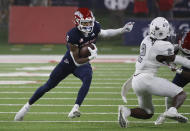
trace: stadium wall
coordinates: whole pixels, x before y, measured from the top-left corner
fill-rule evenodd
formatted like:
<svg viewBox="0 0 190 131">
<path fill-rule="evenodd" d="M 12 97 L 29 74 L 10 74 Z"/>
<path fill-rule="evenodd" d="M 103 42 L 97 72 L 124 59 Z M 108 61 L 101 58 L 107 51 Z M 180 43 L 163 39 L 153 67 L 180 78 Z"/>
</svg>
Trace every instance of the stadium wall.
<svg viewBox="0 0 190 131">
<path fill-rule="evenodd" d="M 66 42 L 66 35 L 67 31 L 73 27 L 74 25 L 72 21 L 74 17 L 73 14 L 77 7 L 37 7 L 17 6 L 13 6 L 10 8 L 9 29 L 9 43 L 18 44 L 61 44 Z"/>
</svg>

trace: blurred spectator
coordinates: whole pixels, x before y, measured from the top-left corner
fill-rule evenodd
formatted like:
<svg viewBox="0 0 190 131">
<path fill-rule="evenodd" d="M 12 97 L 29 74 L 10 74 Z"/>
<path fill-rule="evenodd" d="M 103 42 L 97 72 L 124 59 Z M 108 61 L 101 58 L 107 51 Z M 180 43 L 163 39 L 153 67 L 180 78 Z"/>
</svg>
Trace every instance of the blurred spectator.
<svg viewBox="0 0 190 131">
<path fill-rule="evenodd" d="M 49 6 L 51 2 L 51 0 L 31 0 L 30 5 L 31 6 Z"/>
<path fill-rule="evenodd" d="M 168 19 L 173 19 L 173 9 L 176 3 L 180 2 L 182 0 L 156 0 L 156 5 L 158 9 L 159 13 L 159 17 L 160 16 L 164 17 Z"/>
<path fill-rule="evenodd" d="M 147 0 L 134 0 L 134 13 L 136 17 L 147 17 L 149 12 L 148 5 L 147 4 Z"/>
<path fill-rule="evenodd" d="M 8 21 L 9 11 L 9 7 L 13 2 L 13 0 L 0 0 L 0 24 L 5 23 L 5 25 Z"/>
<path fill-rule="evenodd" d="M 23 6 L 27 6 L 30 5 L 31 0 L 11 0 L 13 1 L 13 5 Z"/>
<path fill-rule="evenodd" d="M 78 2 L 79 0 L 51 0 L 51 4 L 52 6 L 78 6 Z M 84 0 L 81 0 L 84 1 Z M 86 0 L 85 0 L 86 1 Z"/>
<path fill-rule="evenodd" d="M 127 7 L 130 1 L 131 0 L 104 0 L 105 7 L 110 11 L 110 18 L 111 16 L 110 20 L 112 21 L 113 26 L 115 26 L 114 28 L 122 26 L 125 21 L 124 22 L 125 18 L 125 10 Z"/>
</svg>

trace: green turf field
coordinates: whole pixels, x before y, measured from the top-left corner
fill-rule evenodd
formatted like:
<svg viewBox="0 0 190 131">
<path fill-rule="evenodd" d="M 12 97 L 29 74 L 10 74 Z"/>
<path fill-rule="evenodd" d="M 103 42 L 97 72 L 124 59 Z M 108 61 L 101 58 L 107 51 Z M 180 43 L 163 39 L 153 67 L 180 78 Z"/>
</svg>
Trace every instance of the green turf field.
<svg viewBox="0 0 190 131">
<path fill-rule="evenodd" d="M 3 76 L 4 73 L 7 74 L 23 72 L 28 72 L 40 74 L 46 74 L 51 72 L 51 70 L 24 70 L 24 67 L 34 67 L 55 66 L 55 64 L 0 64 L 0 82 L 7 81 L 37 81 L 33 84 L 0 84 L 0 131 L 117 131 L 121 130 L 134 131 L 183 131 L 188 131 L 190 127 L 190 123 L 184 124 L 179 124 L 174 121 L 168 120 L 164 125 L 158 126 L 154 126 L 154 122 L 159 114 L 164 111 L 164 98 L 160 97 L 153 97 L 153 102 L 155 106 L 155 114 L 153 118 L 149 120 L 141 120 L 130 118 L 129 128 L 125 129 L 121 129 L 118 124 L 117 117 L 118 105 L 122 105 L 124 104 L 121 98 L 120 93 L 122 84 L 134 73 L 134 64 L 116 63 L 93 63 L 92 66 L 95 67 L 92 84 L 89 92 L 80 110 L 82 114 L 80 118 L 72 119 L 66 118 L 74 103 L 77 93 L 81 84 L 81 81 L 71 75 L 66 80 L 61 82 L 56 88 L 52 90 L 35 103 L 28 114 L 26 116 L 23 122 L 15 122 L 13 121 L 15 113 L 22 107 L 37 88 L 47 80 L 48 76 Z M 128 107 L 137 107 L 137 100 L 135 95 L 131 89 L 127 96 L 128 100 Z M 171 72 L 166 68 L 161 68 L 159 71 L 159 76 L 172 80 L 172 79 L 175 74 Z M 186 101 L 179 111 L 189 118 L 190 112 L 189 110 L 190 106 L 190 99 L 187 99 Z M 189 95 L 190 90 L 189 85 L 185 89 Z"/>
</svg>

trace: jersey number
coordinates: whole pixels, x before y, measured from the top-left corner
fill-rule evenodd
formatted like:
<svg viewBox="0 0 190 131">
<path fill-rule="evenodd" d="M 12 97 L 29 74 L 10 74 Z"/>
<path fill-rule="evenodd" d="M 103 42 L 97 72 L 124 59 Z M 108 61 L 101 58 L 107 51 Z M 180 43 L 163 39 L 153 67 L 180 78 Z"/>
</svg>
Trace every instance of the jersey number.
<svg viewBox="0 0 190 131">
<path fill-rule="evenodd" d="M 140 54 L 138 58 L 138 62 L 141 63 L 143 59 L 142 57 L 145 56 L 146 52 L 146 45 L 144 44 L 142 44 L 140 50 Z"/>
</svg>

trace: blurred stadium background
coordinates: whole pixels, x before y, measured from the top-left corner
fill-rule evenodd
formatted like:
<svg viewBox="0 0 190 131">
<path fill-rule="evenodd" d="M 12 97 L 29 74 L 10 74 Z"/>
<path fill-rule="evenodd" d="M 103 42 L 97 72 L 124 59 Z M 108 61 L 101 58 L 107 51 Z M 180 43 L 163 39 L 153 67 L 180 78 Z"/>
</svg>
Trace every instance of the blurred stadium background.
<svg viewBox="0 0 190 131">
<path fill-rule="evenodd" d="M 138 53 L 138 48 L 137 48 L 144 36 L 146 36 L 148 31 L 148 25 L 151 19 L 157 16 L 165 16 L 169 20 L 172 25 L 172 31 L 184 30 L 188 30 L 190 23 L 190 4 L 189 0 L 119 0 L 0 0 L 0 42 L 1 46 L 0 51 L 1 54 L 47 54 L 64 54 L 65 33 L 74 25 L 72 21 L 73 15 L 72 13 L 76 7 L 88 7 L 93 11 L 97 21 L 101 23 L 103 29 L 112 28 L 117 28 L 121 27 L 128 21 L 135 21 L 136 23 L 134 28 L 131 33 L 126 33 L 125 35 L 116 37 L 109 40 L 105 39 L 100 39 L 97 43 L 99 50 L 99 54 L 134 54 Z M 114 47 L 114 51 L 112 47 Z"/>
<path fill-rule="evenodd" d="M 181 30 L 190 30 L 190 0 L 0 0 L 0 91 L 0 131 L 27 131 L 48 130 L 52 131 L 69 130 L 79 130 L 83 131 L 96 130 L 122 130 L 117 123 L 117 106 L 123 103 L 120 96 L 120 88 L 125 81 L 134 73 L 134 63 L 139 50 L 140 41 L 148 34 L 148 25 L 153 18 L 159 16 L 163 16 L 167 18 L 171 24 L 171 30 L 173 34 Z M 73 11 L 78 7 L 88 7 L 93 11 L 97 21 L 99 21 L 103 29 L 114 28 L 119 28 L 129 21 L 136 21 L 133 31 L 124 35 L 108 39 L 99 39 L 97 45 L 99 52 L 103 57 L 92 63 L 94 70 L 94 76 L 91 89 L 87 97 L 83 107 L 81 107 L 82 117 L 74 120 L 70 120 L 66 117 L 73 103 L 80 85 L 80 81 L 72 76 L 71 76 L 50 92 L 37 102 L 26 117 L 24 122 L 13 122 L 14 115 L 40 85 L 47 80 L 49 74 L 52 69 L 64 54 L 66 50 L 65 41 L 65 33 L 74 25 L 72 21 L 73 17 Z M 154 130 L 173 130 L 189 130 L 190 124 L 177 124 L 173 121 L 169 121 L 164 125 L 156 127 L 152 123 L 160 113 L 164 111 L 164 99 L 159 97 L 154 97 L 153 101 L 156 107 L 156 112 L 155 117 L 147 121 L 143 121 L 134 119 L 130 119 L 131 123 L 127 130 L 139 130 L 143 131 Z M 158 75 L 171 80 L 175 74 L 171 72 L 166 68 L 161 68 Z M 187 99 L 180 111 L 189 118 L 189 113 L 190 100 Z M 128 106 L 137 106 L 137 101 L 135 95 L 131 90 L 128 97 L 129 101 Z M 189 85 L 185 89 L 189 95 L 190 90 Z"/>
</svg>

